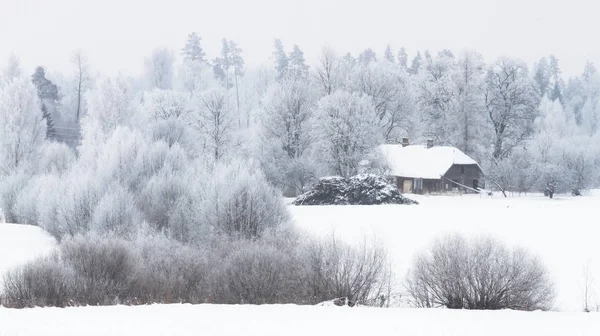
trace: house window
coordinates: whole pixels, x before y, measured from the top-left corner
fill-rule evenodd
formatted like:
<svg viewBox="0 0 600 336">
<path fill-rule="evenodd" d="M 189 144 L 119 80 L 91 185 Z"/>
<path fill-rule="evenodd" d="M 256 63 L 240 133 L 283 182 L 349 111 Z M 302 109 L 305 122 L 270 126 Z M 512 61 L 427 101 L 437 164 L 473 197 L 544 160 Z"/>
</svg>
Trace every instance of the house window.
<svg viewBox="0 0 600 336">
<path fill-rule="evenodd" d="M 461 166 L 461 174 L 464 174 L 465 172 L 465 166 Z"/>
</svg>

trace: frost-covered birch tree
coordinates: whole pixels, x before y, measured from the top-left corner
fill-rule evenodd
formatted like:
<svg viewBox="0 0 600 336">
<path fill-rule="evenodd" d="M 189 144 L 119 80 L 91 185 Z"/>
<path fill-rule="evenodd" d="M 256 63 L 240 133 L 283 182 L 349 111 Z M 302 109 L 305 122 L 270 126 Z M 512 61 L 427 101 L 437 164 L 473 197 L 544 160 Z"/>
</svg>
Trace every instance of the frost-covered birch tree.
<svg viewBox="0 0 600 336">
<path fill-rule="evenodd" d="M 512 149 L 530 136 L 533 130 L 533 122 L 537 116 L 537 110 L 539 98 L 535 85 L 528 72 L 527 67 L 522 61 L 508 58 L 501 58 L 488 69 L 486 76 L 484 90 L 484 99 L 487 118 L 492 128 L 493 144 L 492 157 L 496 160 L 506 157 Z"/>
<path fill-rule="evenodd" d="M 33 162 L 37 159 L 46 135 L 46 124 L 43 118 L 37 91 L 33 84 L 26 78 L 18 78 L 6 83 L 0 84 L 0 124 L 2 128 L 0 135 L 0 174 L 8 174 Z"/>
<path fill-rule="evenodd" d="M 379 130 L 376 110 L 369 96 L 339 90 L 333 94 L 320 99 L 317 115 L 317 121 L 314 128 L 318 143 L 318 155 L 326 165 L 326 170 L 330 173 L 347 177 L 359 173 L 360 162 L 368 158 L 368 156 L 382 140 Z"/>
<path fill-rule="evenodd" d="M 220 161 L 228 152 L 233 144 L 233 140 L 236 119 L 234 113 L 227 107 L 227 92 L 221 88 L 207 90 L 200 95 L 196 103 L 197 110 L 194 125 L 203 135 L 205 141 L 206 150 L 215 162 Z"/>
<path fill-rule="evenodd" d="M 150 55 L 145 61 L 145 72 L 150 88 L 156 88 L 165 90 L 167 89 L 171 89 L 173 84 L 174 66 L 175 59 L 173 53 L 166 48 L 155 48 Z"/>
<path fill-rule="evenodd" d="M 276 184 L 286 189 L 286 193 L 293 194 L 304 189 L 313 176 L 309 156 L 314 140 L 311 130 L 314 126 L 314 112 L 316 96 L 309 82 L 304 79 L 291 77 L 274 84 L 269 88 L 262 102 L 263 108 L 263 114 L 261 120 L 261 153 L 263 165 L 269 179 Z"/>
</svg>

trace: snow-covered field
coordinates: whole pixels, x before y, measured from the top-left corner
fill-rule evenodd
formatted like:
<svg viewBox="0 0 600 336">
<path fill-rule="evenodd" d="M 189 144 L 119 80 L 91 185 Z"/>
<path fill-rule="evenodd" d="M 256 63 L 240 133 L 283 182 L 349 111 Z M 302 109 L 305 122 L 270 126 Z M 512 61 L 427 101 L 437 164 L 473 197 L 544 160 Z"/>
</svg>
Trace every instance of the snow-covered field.
<svg viewBox="0 0 600 336">
<path fill-rule="evenodd" d="M 557 306 L 562 312 L 470 311 L 456 311 L 443 309 L 361 308 L 279 305 L 264 306 L 222 305 L 160 305 L 129 307 L 38 308 L 19 310 L 0 308 L 0 336 L 25 335 L 199 335 L 365 335 L 369 334 L 396 335 L 600 335 L 600 313 L 582 313 L 583 266 L 587 265 L 596 278 L 600 280 L 600 221 L 597 217 L 600 193 L 583 197 L 562 196 L 552 200 L 539 196 L 503 198 L 482 196 L 412 196 L 422 204 L 415 206 L 289 206 L 299 226 L 319 236 L 334 233 L 351 242 L 377 238 L 385 244 L 395 264 L 395 270 L 400 281 L 410 266 L 414 254 L 439 235 L 448 232 L 460 232 L 469 235 L 490 234 L 510 244 L 520 244 L 541 256 L 551 271 L 557 287 Z M 53 238 L 38 228 L 30 226 L 0 224 L 0 275 L 9 268 L 46 253 L 56 244 Z M 600 282 L 596 280 L 595 290 L 600 291 Z"/>
<path fill-rule="evenodd" d="M 475 195 L 455 196 L 427 196 L 407 195 L 421 203 L 416 206 L 390 205 L 372 206 L 289 206 L 299 226 L 310 232 L 325 235 L 334 233 L 349 242 L 375 238 L 385 244 L 393 261 L 398 280 L 402 280 L 412 263 L 415 253 L 423 249 L 435 238 L 446 233 L 458 232 L 468 235 L 489 234 L 509 244 L 517 244 L 540 256 L 549 269 L 555 282 L 557 294 L 556 308 L 563 311 L 581 311 L 583 307 L 584 268 L 589 267 L 590 274 L 595 275 L 595 285 L 591 287 L 600 295 L 600 218 L 598 214 L 600 207 L 600 194 L 596 191 L 586 196 L 576 197 L 560 195 L 553 199 L 539 195 L 504 198 L 497 194 L 492 197 Z"/>
<path fill-rule="evenodd" d="M 53 250 L 56 245 L 55 239 L 43 230 L 35 226 L 10 224 L 0 224 L 0 281 L 5 273 L 16 266 L 21 265 L 31 260 L 44 255 Z M 0 284 L 0 293 L 3 287 Z M 1 334 L 1 326 L 0 328 L 0 336 Z"/>
<path fill-rule="evenodd" d="M 326 307 L 283 305 L 249 306 L 236 305 L 154 305 L 133 307 L 120 306 L 116 307 L 50 308 L 15 310 L 0 308 L 0 336 L 25 335 L 103 335 L 141 335 L 145 336 L 162 335 L 209 335 L 213 336 L 228 335 L 292 336 L 299 335 L 429 335 L 433 336 L 448 335 L 470 336 L 475 335 L 504 336 L 508 335 L 581 336 L 600 336 L 600 314 L 536 312 L 493 311 L 459 311 L 424 309 L 401 309 Z"/>
</svg>

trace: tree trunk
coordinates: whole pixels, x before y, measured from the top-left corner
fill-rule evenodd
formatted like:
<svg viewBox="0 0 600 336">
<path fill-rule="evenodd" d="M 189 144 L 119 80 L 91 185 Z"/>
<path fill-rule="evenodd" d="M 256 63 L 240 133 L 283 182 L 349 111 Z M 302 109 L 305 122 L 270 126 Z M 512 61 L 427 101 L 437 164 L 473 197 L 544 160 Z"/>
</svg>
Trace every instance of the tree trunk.
<svg viewBox="0 0 600 336">
<path fill-rule="evenodd" d="M 237 114 L 238 124 L 238 128 L 241 129 L 241 124 L 240 105 L 239 95 L 238 84 L 238 79 L 237 70 L 234 71 L 235 79 L 236 96 L 237 106 Z"/>
</svg>

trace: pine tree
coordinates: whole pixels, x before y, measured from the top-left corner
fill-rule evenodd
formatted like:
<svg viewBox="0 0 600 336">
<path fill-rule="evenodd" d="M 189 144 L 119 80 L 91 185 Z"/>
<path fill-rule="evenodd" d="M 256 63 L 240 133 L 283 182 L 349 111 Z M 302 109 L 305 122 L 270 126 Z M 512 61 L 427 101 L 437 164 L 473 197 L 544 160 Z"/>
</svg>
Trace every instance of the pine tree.
<svg viewBox="0 0 600 336">
<path fill-rule="evenodd" d="M 351 68 L 355 66 L 357 62 L 357 61 L 350 53 L 346 53 L 346 55 L 342 57 L 342 60 L 345 65 L 349 68 Z"/>
<path fill-rule="evenodd" d="M 551 80 L 550 75 L 550 71 L 547 59 L 544 57 L 536 64 L 534 78 L 538 87 L 539 91 L 542 96 L 548 93 L 550 86 L 550 82 Z"/>
<path fill-rule="evenodd" d="M 232 66 L 232 58 L 230 50 L 229 42 L 225 39 L 223 39 L 222 42 L 221 56 L 216 58 L 213 63 L 213 69 L 215 76 L 222 82 L 224 87 L 228 89 L 232 87 L 229 76 L 229 71 Z"/>
<path fill-rule="evenodd" d="M 42 118 L 45 120 L 47 128 L 46 129 L 46 139 L 54 139 L 56 136 L 56 130 L 53 123 L 53 119 L 47 108 L 45 104 L 42 103 L 41 106 Z"/>
<path fill-rule="evenodd" d="M 288 57 L 288 68 L 287 73 L 294 78 L 308 78 L 309 70 L 308 66 L 305 63 L 304 54 L 297 45 L 294 45 L 293 50 Z"/>
<path fill-rule="evenodd" d="M 57 86 L 45 77 L 45 72 L 44 67 L 38 66 L 35 71 L 31 78 L 33 83 L 38 91 L 38 95 L 40 99 L 47 99 L 51 100 L 55 102 L 58 101 L 58 90 Z"/>
<path fill-rule="evenodd" d="M 240 100 L 239 95 L 238 81 L 238 77 L 242 77 L 244 74 L 244 67 L 245 63 L 241 54 L 242 53 L 242 49 L 238 47 L 236 43 L 232 41 L 229 41 L 228 49 L 229 51 L 230 63 L 233 68 L 234 74 L 234 80 L 236 92 L 237 113 L 238 117 L 238 127 L 241 128 Z M 249 120 L 247 120 L 247 124 L 249 125 Z"/>
<path fill-rule="evenodd" d="M 385 59 L 391 63 L 395 63 L 395 58 L 391 48 L 389 44 L 388 44 L 385 51 L 384 55 Z"/>
<path fill-rule="evenodd" d="M 59 99 L 58 96 L 58 87 L 45 77 L 45 69 L 39 65 L 31 77 L 33 83 L 37 90 L 38 97 L 41 103 L 41 107 L 42 117 L 45 121 L 47 126 L 46 133 L 46 139 L 54 139 L 56 136 L 56 131 L 54 127 L 52 114 L 48 108 L 48 105 L 51 105 L 53 111 L 56 111 L 56 105 Z"/>
<path fill-rule="evenodd" d="M 188 35 L 188 39 L 185 46 L 182 50 L 182 55 L 184 56 L 184 60 L 193 61 L 198 61 L 203 63 L 207 63 L 205 57 L 205 53 L 201 46 L 201 37 L 194 32 L 193 32 Z"/>
<path fill-rule="evenodd" d="M 583 75 L 582 75 L 585 80 L 588 81 L 597 73 L 597 70 L 595 66 L 592 62 L 588 61 L 587 61 L 585 65 Z"/>
<path fill-rule="evenodd" d="M 550 55 L 550 69 L 551 85 L 549 89 L 548 96 L 551 100 L 559 100 L 561 103 L 563 100 L 563 96 L 564 82 L 561 76 L 561 72 L 559 64 L 559 60 L 554 55 Z"/>
<path fill-rule="evenodd" d="M 274 49 L 273 56 L 275 64 L 275 68 L 277 75 L 277 80 L 282 80 L 286 75 L 288 69 L 288 65 L 289 61 L 282 42 L 280 39 L 275 39 L 274 44 Z"/>
<path fill-rule="evenodd" d="M 416 75 L 418 72 L 421 66 L 422 62 L 422 57 L 419 51 L 416 56 L 413 59 L 411 65 L 412 66 L 408 69 L 410 74 Z"/>
<path fill-rule="evenodd" d="M 397 58 L 398 62 L 399 65 L 406 69 L 408 66 L 408 56 L 406 52 L 404 47 L 403 47 L 399 50 Z"/>
<path fill-rule="evenodd" d="M 360 53 L 358 57 L 358 61 L 360 64 L 367 65 L 371 63 L 376 61 L 376 54 L 372 49 L 368 48 L 369 49 L 365 49 L 362 53 Z"/>
</svg>

